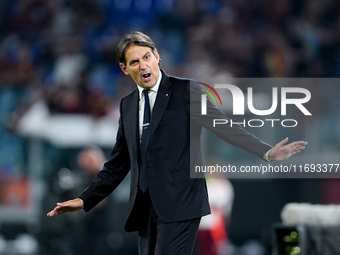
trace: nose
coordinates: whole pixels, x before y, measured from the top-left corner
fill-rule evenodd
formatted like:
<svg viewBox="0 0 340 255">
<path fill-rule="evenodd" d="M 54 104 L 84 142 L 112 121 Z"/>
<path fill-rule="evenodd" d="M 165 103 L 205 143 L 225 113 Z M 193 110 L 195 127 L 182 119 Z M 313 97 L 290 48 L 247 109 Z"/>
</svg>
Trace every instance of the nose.
<svg viewBox="0 0 340 255">
<path fill-rule="evenodd" d="M 145 70 L 147 66 L 144 60 L 140 60 L 140 66 L 141 70 Z"/>
</svg>

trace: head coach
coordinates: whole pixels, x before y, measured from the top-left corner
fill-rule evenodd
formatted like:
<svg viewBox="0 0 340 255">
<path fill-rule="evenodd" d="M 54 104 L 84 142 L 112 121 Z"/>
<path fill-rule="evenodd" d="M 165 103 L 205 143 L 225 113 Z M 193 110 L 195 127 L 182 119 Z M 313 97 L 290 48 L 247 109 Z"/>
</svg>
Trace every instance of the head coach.
<svg viewBox="0 0 340 255">
<path fill-rule="evenodd" d="M 121 100 L 119 126 L 117 138 L 109 159 L 90 185 L 78 198 L 58 204 L 47 216 L 83 209 L 89 211 L 116 188 L 127 174 L 131 170 L 131 179 L 129 205 L 129 214 L 125 227 L 125 231 L 138 231 L 138 247 L 140 255 L 191 255 L 201 217 L 210 213 L 205 178 L 190 178 L 190 157 L 201 163 L 200 136 L 202 128 L 208 128 L 220 138 L 230 144 L 241 148 L 267 161 L 277 161 L 284 160 L 304 149 L 307 142 L 301 141 L 285 145 L 287 138 L 272 147 L 238 126 L 212 129 L 208 126 L 207 116 L 214 116 L 214 118 L 226 119 L 225 115 L 212 104 L 208 102 L 208 115 L 202 117 L 200 111 L 190 110 L 196 99 L 200 99 L 202 91 L 190 85 L 191 80 L 170 76 L 160 69 L 160 57 L 153 41 L 146 35 L 140 32 L 132 32 L 122 39 L 117 48 L 117 56 L 121 69 L 126 75 L 130 75 L 138 87 Z M 194 122 L 195 128 L 189 128 Z"/>
</svg>

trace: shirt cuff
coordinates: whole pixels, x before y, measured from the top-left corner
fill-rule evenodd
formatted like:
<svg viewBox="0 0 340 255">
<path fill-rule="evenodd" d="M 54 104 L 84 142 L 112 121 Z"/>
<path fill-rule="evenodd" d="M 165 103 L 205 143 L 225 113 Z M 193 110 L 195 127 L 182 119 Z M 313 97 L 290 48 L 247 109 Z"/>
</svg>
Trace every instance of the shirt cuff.
<svg viewBox="0 0 340 255">
<path fill-rule="evenodd" d="M 269 150 L 264 154 L 263 159 L 268 162 L 271 162 L 271 160 L 269 160 L 268 156 L 269 158 L 269 154 L 272 149 L 271 149 Z"/>
<path fill-rule="evenodd" d="M 83 203 L 83 209 L 85 206 L 83 199 L 82 199 L 78 197 L 78 199 L 80 199 Z"/>
</svg>

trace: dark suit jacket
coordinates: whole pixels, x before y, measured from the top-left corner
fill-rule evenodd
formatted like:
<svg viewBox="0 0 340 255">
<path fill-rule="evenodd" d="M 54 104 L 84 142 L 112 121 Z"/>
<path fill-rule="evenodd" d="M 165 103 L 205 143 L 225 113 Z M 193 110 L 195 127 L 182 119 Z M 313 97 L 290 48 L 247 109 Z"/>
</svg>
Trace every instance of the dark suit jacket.
<svg viewBox="0 0 340 255">
<path fill-rule="evenodd" d="M 225 115 L 208 101 L 208 115 L 201 115 L 201 91 L 196 83 L 189 80 L 169 76 L 162 70 L 162 78 L 152 114 L 147 145 L 147 166 L 149 177 L 149 191 L 153 206 L 159 218 L 166 222 L 171 222 L 192 219 L 206 215 L 210 213 L 205 178 L 190 178 L 190 166 L 202 165 L 200 142 L 200 136 L 202 127 L 208 128 L 222 139 L 231 144 L 240 147 L 261 158 L 271 147 L 244 130 L 240 127 L 232 127 L 212 128 L 212 118 L 226 119 Z M 88 211 L 114 190 L 131 169 L 131 180 L 129 206 L 129 216 L 125 226 L 126 231 L 138 230 L 136 203 L 138 187 L 139 167 L 138 163 L 139 145 L 138 105 L 139 95 L 137 89 L 121 100 L 119 127 L 116 142 L 111 154 L 111 158 L 105 163 L 103 168 L 89 186 L 80 196 L 84 203 L 84 210 Z"/>
</svg>

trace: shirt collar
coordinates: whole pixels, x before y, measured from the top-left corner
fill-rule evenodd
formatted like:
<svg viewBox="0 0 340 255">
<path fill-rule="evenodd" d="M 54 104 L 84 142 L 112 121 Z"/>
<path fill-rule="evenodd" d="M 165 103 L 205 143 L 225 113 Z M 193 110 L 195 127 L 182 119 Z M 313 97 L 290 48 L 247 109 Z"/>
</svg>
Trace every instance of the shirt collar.
<svg viewBox="0 0 340 255">
<path fill-rule="evenodd" d="M 157 81 L 154 87 L 149 90 L 156 92 L 157 93 L 159 88 L 162 77 L 162 74 L 160 70 L 159 71 L 159 76 Z M 143 88 L 138 85 L 137 86 L 139 93 L 139 98 L 142 98 L 142 93 L 144 89 L 145 88 Z"/>
</svg>

